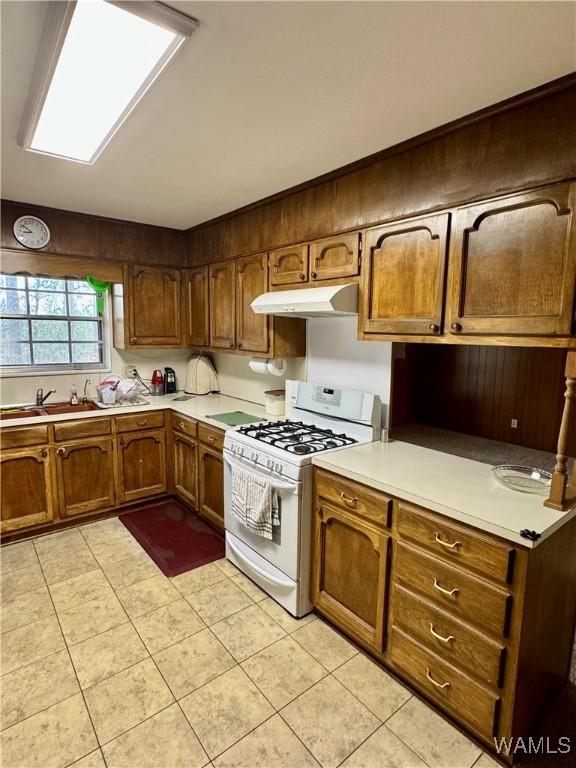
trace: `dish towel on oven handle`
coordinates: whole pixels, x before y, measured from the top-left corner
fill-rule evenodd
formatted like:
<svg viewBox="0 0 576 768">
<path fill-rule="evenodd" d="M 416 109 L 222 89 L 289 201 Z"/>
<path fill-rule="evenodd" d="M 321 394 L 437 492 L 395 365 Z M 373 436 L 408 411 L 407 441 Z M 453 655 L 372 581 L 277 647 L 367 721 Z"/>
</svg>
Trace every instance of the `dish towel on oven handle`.
<svg viewBox="0 0 576 768">
<path fill-rule="evenodd" d="M 258 474 L 251 472 L 248 468 L 234 464 L 232 468 L 231 497 L 231 511 L 234 516 L 253 533 L 271 540 L 273 536 L 273 526 L 279 525 L 278 512 L 273 485 L 272 481 Z"/>
</svg>

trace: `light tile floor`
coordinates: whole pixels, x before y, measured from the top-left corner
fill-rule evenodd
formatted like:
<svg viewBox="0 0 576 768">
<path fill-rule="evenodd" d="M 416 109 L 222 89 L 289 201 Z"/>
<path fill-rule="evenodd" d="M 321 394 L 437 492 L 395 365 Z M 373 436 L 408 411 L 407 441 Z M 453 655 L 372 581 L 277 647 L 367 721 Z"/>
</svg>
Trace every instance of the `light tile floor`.
<svg viewBox="0 0 576 768">
<path fill-rule="evenodd" d="M 296 621 L 227 561 L 218 561 L 172 579 L 166 578 L 117 518 L 3 547 L 0 554 L 2 675 L 1 729 L 2 768 L 203 768 L 306 768 L 319 765 L 325 768 L 493 768 L 496 763 L 319 618 L 312 615 Z"/>
</svg>

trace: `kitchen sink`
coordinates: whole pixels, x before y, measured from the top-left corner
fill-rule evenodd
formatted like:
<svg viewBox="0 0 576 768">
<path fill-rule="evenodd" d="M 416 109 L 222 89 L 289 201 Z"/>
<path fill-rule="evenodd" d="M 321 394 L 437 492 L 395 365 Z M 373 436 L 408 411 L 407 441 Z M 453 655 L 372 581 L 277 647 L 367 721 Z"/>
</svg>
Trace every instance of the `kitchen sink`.
<svg viewBox="0 0 576 768">
<path fill-rule="evenodd" d="M 56 403 L 39 407 L 29 406 L 25 406 L 18 408 L 11 408 L 4 411 L 0 411 L 0 420 L 11 419 L 63 414 L 98 410 L 98 407 L 92 403 L 73 405 L 65 403 Z"/>
</svg>

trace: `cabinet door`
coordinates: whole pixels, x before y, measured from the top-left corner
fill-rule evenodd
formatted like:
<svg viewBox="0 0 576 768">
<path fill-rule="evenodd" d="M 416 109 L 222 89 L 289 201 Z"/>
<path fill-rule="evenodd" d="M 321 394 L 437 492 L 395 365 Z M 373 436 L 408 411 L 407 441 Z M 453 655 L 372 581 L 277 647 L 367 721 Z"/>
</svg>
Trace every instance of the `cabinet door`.
<svg viewBox="0 0 576 768">
<path fill-rule="evenodd" d="M 252 301 L 261 294 L 267 291 L 268 285 L 268 262 L 266 254 L 260 254 L 238 259 L 236 264 L 237 274 L 237 291 L 236 302 L 237 322 L 236 326 L 237 334 L 237 348 L 251 352 L 268 352 L 269 346 L 269 318 L 265 315 L 255 314 L 250 306 Z"/>
<path fill-rule="evenodd" d="M 196 269 L 186 271 L 183 282 L 184 288 L 184 304 L 186 320 L 186 325 L 184 337 L 184 345 L 193 347 L 208 346 L 210 342 L 209 331 L 209 300 L 208 277 L 208 266 L 203 266 Z"/>
<path fill-rule="evenodd" d="M 324 503 L 315 513 L 312 589 L 312 601 L 315 606 L 358 640 L 381 652 L 384 644 L 384 612 L 389 535 L 380 530 L 343 511 Z"/>
<path fill-rule="evenodd" d="M 365 250 L 362 269 L 362 289 L 360 299 L 360 326 L 364 333 L 433 335 L 441 332 L 449 214 L 441 214 L 391 224 L 367 231 L 364 238 Z"/>
<path fill-rule="evenodd" d="M 128 319 L 127 338 L 129 346 L 179 346 L 182 340 L 180 303 L 181 295 L 179 270 L 130 265 L 125 268 L 124 300 L 127 306 L 126 315 Z"/>
<path fill-rule="evenodd" d="M 569 335 L 572 330 L 576 268 L 576 243 L 572 223 L 574 185 L 563 183 L 531 192 L 462 208 L 456 214 L 450 262 L 449 299 L 447 315 L 448 331 L 454 334 Z"/>
<path fill-rule="evenodd" d="M 271 285 L 280 285 L 304 282 L 308 281 L 308 245 L 298 245 L 273 251 L 269 254 L 271 271 L 270 278 Z"/>
<path fill-rule="evenodd" d="M 209 270 L 210 294 L 210 346 L 215 348 L 234 349 L 236 345 L 235 324 L 235 294 L 236 272 L 235 261 L 231 260 L 210 265 Z"/>
<path fill-rule="evenodd" d="M 167 489 L 166 460 L 165 451 L 165 435 L 163 431 L 148 431 L 144 432 L 126 434 L 118 438 L 118 480 L 119 502 L 125 503 L 157 494 L 165 493 Z"/>
<path fill-rule="evenodd" d="M 358 233 L 343 234 L 337 237 L 327 238 L 313 242 L 310 246 L 310 282 L 356 276 L 359 272 L 359 249 L 360 237 Z"/>
<path fill-rule="evenodd" d="M 195 509 L 197 508 L 197 461 L 198 445 L 196 440 L 174 431 L 173 438 L 173 456 L 174 478 L 174 486 L 176 494 Z"/>
<path fill-rule="evenodd" d="M 53 517 L 53 501 L 51 455 L 49 448 L 38 448 L 11 452 L 4 452 L 0 458 L 1 466 L 1 531 L 6 532 L 51 521 Z"/>
<path fill-rule="evenodd" d="M 113 507 L 115 498 L 114 487 L 113 444 L 112 439 L 99 437 L 80 442 L 59 446 L 56 450 L 56 473 L 60 512 L 62 517 L 91 512 Z"/>
<path fill-rule="evenodd" d="M 199 513 L 220 529 L 224 530 L 224 489 L 223 466 L 223 457 L 221 452 L 199 444 L 199 484 L 200 496 Z"/>
</svg>

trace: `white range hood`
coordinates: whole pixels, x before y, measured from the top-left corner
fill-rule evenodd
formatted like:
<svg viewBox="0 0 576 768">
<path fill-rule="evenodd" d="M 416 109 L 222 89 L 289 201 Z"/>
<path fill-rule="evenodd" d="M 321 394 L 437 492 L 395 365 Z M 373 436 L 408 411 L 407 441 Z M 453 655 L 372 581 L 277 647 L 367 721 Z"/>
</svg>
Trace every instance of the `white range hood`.
<svg viewBox="0 0 576 768">
<path fill-rule="evenodd" d="M 348 284 L 292 290 L 269 292 L 260 295 L 251 304 L 252 310 L 257 314 L 265 314 L 302 317 L 341 316 L 358 314 L 358 284 Z"/>
</svg>

